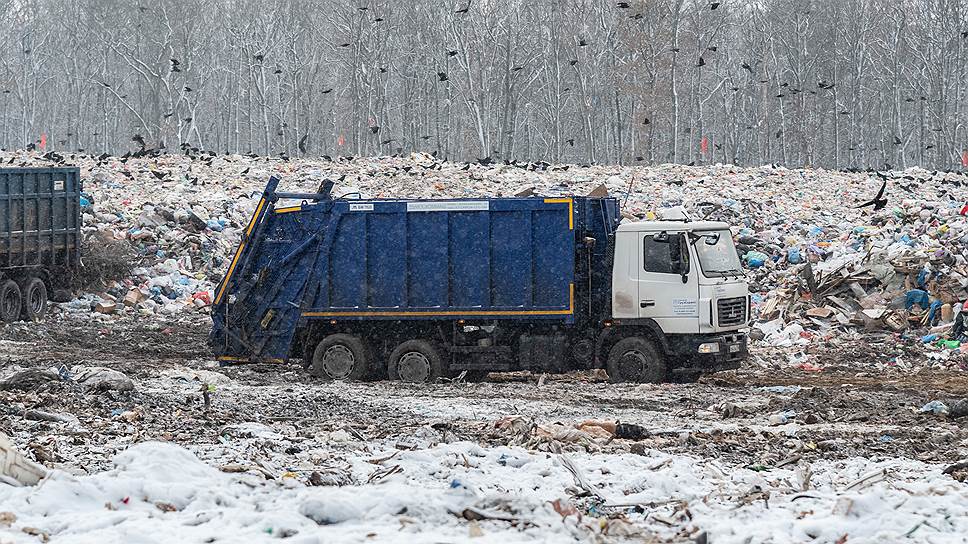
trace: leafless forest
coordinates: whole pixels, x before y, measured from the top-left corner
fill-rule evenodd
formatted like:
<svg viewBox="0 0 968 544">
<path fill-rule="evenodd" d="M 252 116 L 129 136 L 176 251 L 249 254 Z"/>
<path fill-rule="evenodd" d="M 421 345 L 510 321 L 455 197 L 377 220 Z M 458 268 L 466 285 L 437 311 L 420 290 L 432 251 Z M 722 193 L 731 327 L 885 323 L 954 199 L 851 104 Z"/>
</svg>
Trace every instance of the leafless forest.
<svg viewBox="0 0 968 544">
<path fill-rule="evenodd" d="M 389 154 L 414 150 L 435 151 L 447 159 L 518 159 L 596 163 L 722 162 L 841 168 L 894 168 L 917 164 L 940 169 L 961 168 L 968 135 L 968 0 L 724 0 L 717 2 L 690 0 L 469 0 L 365 0 L 239 1 L 217 0 L 0 0 L 0 137 L 4 148 L 38 147 L 46 151 L 122 152 L 163 146 L 172 153 L 191 147 L 219 152 L 299 155 Z"/>
</svg>

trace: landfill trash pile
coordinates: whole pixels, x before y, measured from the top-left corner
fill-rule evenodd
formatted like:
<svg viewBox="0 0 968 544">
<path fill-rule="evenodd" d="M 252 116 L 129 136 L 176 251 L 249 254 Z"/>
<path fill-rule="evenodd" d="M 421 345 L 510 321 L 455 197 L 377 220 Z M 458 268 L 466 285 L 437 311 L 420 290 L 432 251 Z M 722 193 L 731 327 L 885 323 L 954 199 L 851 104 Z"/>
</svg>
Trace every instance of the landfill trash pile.
<svg viewBox="0 0 968 544">
<path fill-rule="evenodd" d="M 205 311 L 269 176 L 280 176 L 286 190 L 314 192 L 326 178 L 336 182 L 335 196 L 374 198 L 394 197 L 445 198 L 524 195 L 584 195 L 603 188 L 623 202 L 623 214 L 630 219 L 654 219 L 678 208 L 694 219 L 723 220 L 734 226 L 735 239 L 750 277 L 757 323 L 752 334 L 772 355 L 761 364 L 776 364 L 776 350 L 786 353 L 785 362 L 811 371 L 824 367 L 815 357 L 826 342 L 902 344 L 930 354 L 931 365 L 961 367 L 968 349 L 962 306 L 968 296 L 968 268 L 964 257 L 968 238 L 968 175 L 913 169 L 895 172 L 855 173 L 763 167 L 661 165 L 650 167 L 560 165 L 510 162 L 461 163 L 441 161 L 428 154 L 416 153 L 402 157 L 358 158 L 272 158 L 229 155 L 134 157 L 65 156 L 63 163 L 80 167 L 84 186 L 84 229 L 89 253 L 109 241 L 126 241 L 136 250 L 138 264 L 124 277 L 112 277 L 63 304 L 64 311 L 110 320 L 118 314 L 169 315 L 192 309 Z M 50 166 L 53 160 L 32 152 L 0 153 L 0 160 L 11 166 Z M 915 360 L 902 349 L 872 361 L 872 368 L 907 368 Z M 878 211 L 855 207 L 884 185 L 887 205 Z"/>
</svg>

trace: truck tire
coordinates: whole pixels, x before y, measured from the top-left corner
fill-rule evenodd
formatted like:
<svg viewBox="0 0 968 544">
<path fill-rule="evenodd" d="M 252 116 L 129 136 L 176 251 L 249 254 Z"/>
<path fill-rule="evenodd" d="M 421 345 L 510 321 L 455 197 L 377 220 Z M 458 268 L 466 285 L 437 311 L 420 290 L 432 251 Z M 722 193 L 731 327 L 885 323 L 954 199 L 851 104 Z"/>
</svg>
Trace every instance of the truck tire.
<svg viewBox="0 0 968 544">
<path fill-rule="evenodd" d="M 443 375 L 444 369 L 443 361 L 439 352 L 432 343 L 425 340 L 408 340 L 400 344 L 390 355 L 388 366 L 388 375 L 391 380 L 399 380 L 412 383 L 423 383 L 430 382 Z"/>
<path fill-rule="evenodd" d="M 367 355 L 367 349 L 361 340 L 355 336 L 346 334 L 332 334 L 324 338 L 316 347 L 312 355 L 311 372 L 313 376 L 327 379 L 349 381 L 361 380 L 366 376 L 370 359 Z"/>
<path fill-rule="evenodd" d="M 19 282 L 19 287 L 21 291 L 22 299 L 21 317 L 27 321 L 33 321 L 42 319 L 46 314 L 48 306 L 48 295 L 45 283 L 39 277 L 27 277 Z"/>
<path fill-rule="evenodd" d="M 0 280 L 0 321 L 7 323 L 11 323 L 20 319 L 22 301 L 20 288 L 16 282 L 9 280 Z"/>
<path fill-rule="evenodd" d="M 614 383 L 625 382 L 658 383 L 665 381 L 668 369 L 666 361 L 660 352 L 651 341 L 641 337 L 629 337 L 621 340 L 614 345 L 609 352 L 606 368 L 610 381 Z"/>
</svg>

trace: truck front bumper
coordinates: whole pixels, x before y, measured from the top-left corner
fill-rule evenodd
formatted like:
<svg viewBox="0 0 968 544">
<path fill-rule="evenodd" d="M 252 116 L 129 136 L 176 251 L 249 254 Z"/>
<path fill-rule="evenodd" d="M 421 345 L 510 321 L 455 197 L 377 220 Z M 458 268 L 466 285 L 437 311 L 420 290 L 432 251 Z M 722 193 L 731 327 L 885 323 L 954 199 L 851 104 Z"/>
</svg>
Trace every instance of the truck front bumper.
<svg viewBox="0 0 968 544">
<path fill-rule="evenodd" d="M 738 332 L 720 335 L 690 335 L 671 338 L 669 343 L 671 368 L 675 371 L 685 372 L 694 371 L 718 371 L 739 368 L 740 364 L 748 355 L 748 339 L 746 334 Z"/>
</svg>

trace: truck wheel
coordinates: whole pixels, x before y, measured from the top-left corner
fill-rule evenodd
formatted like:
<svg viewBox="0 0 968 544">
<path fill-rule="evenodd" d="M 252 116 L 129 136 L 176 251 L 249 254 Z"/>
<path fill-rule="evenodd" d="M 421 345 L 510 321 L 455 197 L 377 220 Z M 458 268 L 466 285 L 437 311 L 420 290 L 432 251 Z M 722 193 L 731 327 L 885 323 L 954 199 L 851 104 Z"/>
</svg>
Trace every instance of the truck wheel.
<svg viewBox="0 0 968 544">
<path fill-rule="evenodd" d="M 41 278 L 33 277 L 28 277 L 19 282 L 19 286 L 22 296 L 22 300 L 21 317 L 27 321 L 33 321 L 42 319 L 46 314 L 48 306 L 48 295 L 46 286 Z"/>
<path fill-rule="evenodd" d="M 8 323 L 11 323 L 20 319 L 21 309 L 21 292 L 17 283 L 12 280 L 0 281 L 0 321 Z"/>
<path fill-rule="evenodd" d="M 614 345 L 608 354 L 606 369 L 612 383 L 625 382 L 659 383 L 665 380 L 667 372 L 667 366 L 662 355 L 652 342 L 644 338 L 638 337 L 629 337 L 621 340 Z"/>
<path fill-rule="evenodd" d="M 430 342 L 423 340 L 409 340 L 400 344 L 390 355 L 388 367 L 388 375 L 391 380 L 400 380 L 412 383 L 422 383 L 429 382 L 443 375 L 444 366 L 439 352 Z"/>
<path fill-rule="evenodd" d="M 313 353 L 311 367 L 311 374 L 317 377 L 335 380 L 360 380 L 366 375 L 368 368 L 368 362 L 367 351 L 362 341 L 355 336 L 344 334 L 333 334 L 326 337 L 318 344 Z"/>
</svg>

